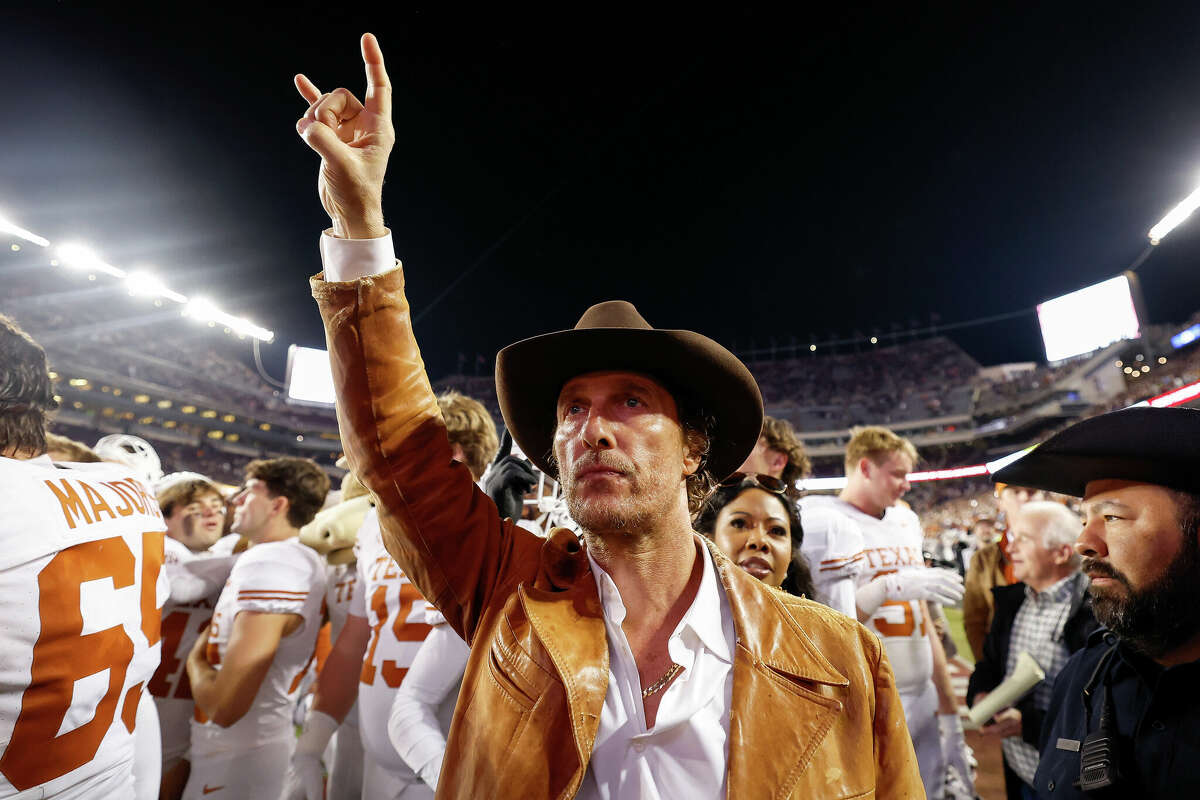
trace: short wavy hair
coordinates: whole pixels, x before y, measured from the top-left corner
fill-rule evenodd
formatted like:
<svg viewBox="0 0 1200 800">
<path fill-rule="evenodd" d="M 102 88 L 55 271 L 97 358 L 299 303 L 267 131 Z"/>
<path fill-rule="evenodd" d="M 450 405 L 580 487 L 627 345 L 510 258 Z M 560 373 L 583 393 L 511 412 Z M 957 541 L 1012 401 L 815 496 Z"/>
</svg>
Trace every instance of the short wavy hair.
<svg viewBox="0 0 1200 800">
<path fill-rule="evenodd" d="M 269 497 L 285 496 L 289 502 L 287 517 L 289 524 L 296 528 L 300 528 L 312 521 L 323 505 L 331 484 L 329 478 L 312 459 L 293 457 L 283 457 L 274 459 L 251 461 L 246 467 L 245 473 L 248 480 L 253 479 L 261 480 L 266 485 Z"/>
<path fill-rule="evenodd" d="M 62 461 L 77 463 L 95 463 L 103 460 L 92 449 L 83 443 L 65 436 L 48 431 L 45 435 L 46 451 L 51 454 L 57 453 L 63 455 Z"/>
<path fill-rule="evenodd" d="M 845 452 L 845 467 L 847 475 L 854 471 L 861 459 L 866 458 L 877 464 L 894 452 L 901 452 L 909 456 L 914 465 L 918 462 L 919 456 L 916 448 L 911 441 L 881 426 L 863 426 L 850 429 L 851 437 Z"/>
<path fill-rule="evenodd" d="M 453 390 L 448 390 L 437 397 L 437 402 L 446 426 L 448 438 L 452 446 L 457 445 L 463 449 L 465 461 L 475 480 L 479 480 L 498 451 L 499 440 L 495 423 L 489 412 L 479 401 Z"/>
<path fill-rule="evenodd" d="M 188 506 L 204 495 L 213 494 L 224 500 L 220 487 L 212 481 L 202 476 L 174 481 L 157 493 L 157 500 L 164 518 L 169 518 L 177 508 Z"/>
<path fill-rule="evenodd" d="M 796 482 L 811 475 L 812 465 L 804 446 L 795 429 L 789 421 L 768 416 L 764 416 L 762 435 L 770 449 L 783 453 L 787 458 L 787 463 L 779 477 L 790 487 L 794 487 Z"/>
</svg>

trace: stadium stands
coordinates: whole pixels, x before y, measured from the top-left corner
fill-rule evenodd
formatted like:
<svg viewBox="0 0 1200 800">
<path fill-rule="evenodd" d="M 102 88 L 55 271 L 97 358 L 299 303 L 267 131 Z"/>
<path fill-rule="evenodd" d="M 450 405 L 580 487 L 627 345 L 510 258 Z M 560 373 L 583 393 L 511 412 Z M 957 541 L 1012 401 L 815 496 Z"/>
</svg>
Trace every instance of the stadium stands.
<svg viewBox="0 0 1200 800">
<path fill-rule="evenodd" d="M 246 460 L 259 456 L 298 455 L 312 456 L 335 476 L 340 444 L 333 410 L 292 405 L 250 365 L 248 341 L 225 326 L 184 320 L 177 305 L 129 293 L 120 282 L 50 268 L 48 251 L 34 247 L 9 249 L 0 271 L 7 285 L 0 306 L 46 346 L 64 404 L 54 428 L 88 443 L 111 432 L 131 432 L 155 443 L 168 470 L 192 469 L 235 483 Z M 981 462 L 1020 449 L 1084 415 L 1110 410 L 1200 379 L 1200 346 L 1175 351 L 1169 340 L 1182 326 L 1148 326 L 1141 338 L 1056 365 L 1028 364 L 984 369 L 950 339 L 939 336 L 886 346 L 863 344 L 856 352 L 749 354 L 744 355 L 762 390 L 769 414 L 792 421 L 806 443 L 818 477 L 841 475 L 841 452 L 854 424 L 885 424 L 913 440 L 921 450 L 921 469 L 940 469 Z M 918 485 L 911 496 L 914 507 L 925 514 L 963 497 L 987 496 L 985 480 L 975 479 Z M 498 420 L 500 416 L 489 363 L 476 375 L 450 375 L 434 382 L 436 390 L 454 389 L 481 400 Z"/>
</svg>

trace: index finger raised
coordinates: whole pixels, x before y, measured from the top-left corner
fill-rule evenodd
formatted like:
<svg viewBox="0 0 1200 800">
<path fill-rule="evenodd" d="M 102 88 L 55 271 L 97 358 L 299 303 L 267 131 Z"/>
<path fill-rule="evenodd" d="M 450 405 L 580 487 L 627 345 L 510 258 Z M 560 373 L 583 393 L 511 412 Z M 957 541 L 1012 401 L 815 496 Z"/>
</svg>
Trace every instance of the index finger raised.
<svg viewBox="0 0 1200 800">
<path fill-rule="evenodd" d="M 376 113 L 391 117 L 391 83 L 385 68 L 381 48 L 375 36 L 367 32 L 361 39 L 361 48 L 367 79 L 367 88 L 364 99 L 364 106 Z"/>
</svg>

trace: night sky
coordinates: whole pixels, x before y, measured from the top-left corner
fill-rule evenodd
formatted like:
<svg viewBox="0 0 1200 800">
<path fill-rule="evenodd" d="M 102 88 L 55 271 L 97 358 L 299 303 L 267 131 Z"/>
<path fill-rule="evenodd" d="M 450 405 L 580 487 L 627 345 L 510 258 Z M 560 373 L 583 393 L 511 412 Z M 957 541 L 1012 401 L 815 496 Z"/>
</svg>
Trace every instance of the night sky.
<svg viewBox="0 0 1200 800">
<path fill-rule="evenodd" d="M 328 223 L 315 193 L 317 159 L 293 131 L 304 106 L 290 82 L 302 70 L 327 90 L 343 84 L 361 95 L 364 81 L 356 39 L 366 29 L 379 35 L 394 85 L 397 140 L 385 193 L 385 213 L 406 268 L 413 309 L 419 338 L 435 378 L 485 355 L 518 338 L 570 326 L 590 303 L 629 298 L 655 326 L 697 329 L 739 350 L 929 325 L 1016 311 L 1120 272 L 1144 250 L 1148 228 L 1200 183 L 1200 6 L 1095 4 L 1014 9 L 856 7 L 792 16 L 742 9 L 699 18 L 581 5 L 552 15 L 386 5 L 354 17 L 321 5 L 271 12 L 165 5 L 97 10 L 66 3 L 0 12 L 0 212 L 55 241 L 84 240 L 122 268 L 151 265 L 176 289 L 204 295 L 278 333 L 267 355 L 278 377 L 287 344 L 323 345 L 321 325 L 305 279 L 318 270 L 317 236 Z M 1180 321 L 1200 307 L 1200 219 L 1174 232 L 1140 270 L 1150 322 Z M 953 337 L 984 364 L 1042 357 L 1034 316 L 957 331 Z"/>
</svg>

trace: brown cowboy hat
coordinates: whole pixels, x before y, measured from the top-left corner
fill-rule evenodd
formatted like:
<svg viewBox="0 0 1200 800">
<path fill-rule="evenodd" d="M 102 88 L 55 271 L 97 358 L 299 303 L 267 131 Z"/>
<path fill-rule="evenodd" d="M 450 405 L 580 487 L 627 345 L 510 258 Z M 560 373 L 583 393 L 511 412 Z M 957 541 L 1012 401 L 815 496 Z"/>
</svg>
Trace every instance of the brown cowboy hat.
<svg viewBox="0 0 1200 800">
<path fill-rule="evenodd" d="M 704 465 L 719 481 L 738 469 L 757 443 L 762 429 L 763 407 L 760 389 L 748 369 L 738 358 L 715 341 L 692 331 L 653 328 L 628 301 L 608 301 L 588 308 L 573 329 L 544 334 L 514 343 L 498 352 L 496 363 L 496 389 L 504 421 L 521 450 L 547 475 L 558 475 L 551 462 L 559 392 L 567 381 L 579 375 L 601 371 L 625 371 L 645 374 L 659 381 L 671 393 L 680 409 L 700 410 L 713 420 L 710 448 Z"/>
</svg>

